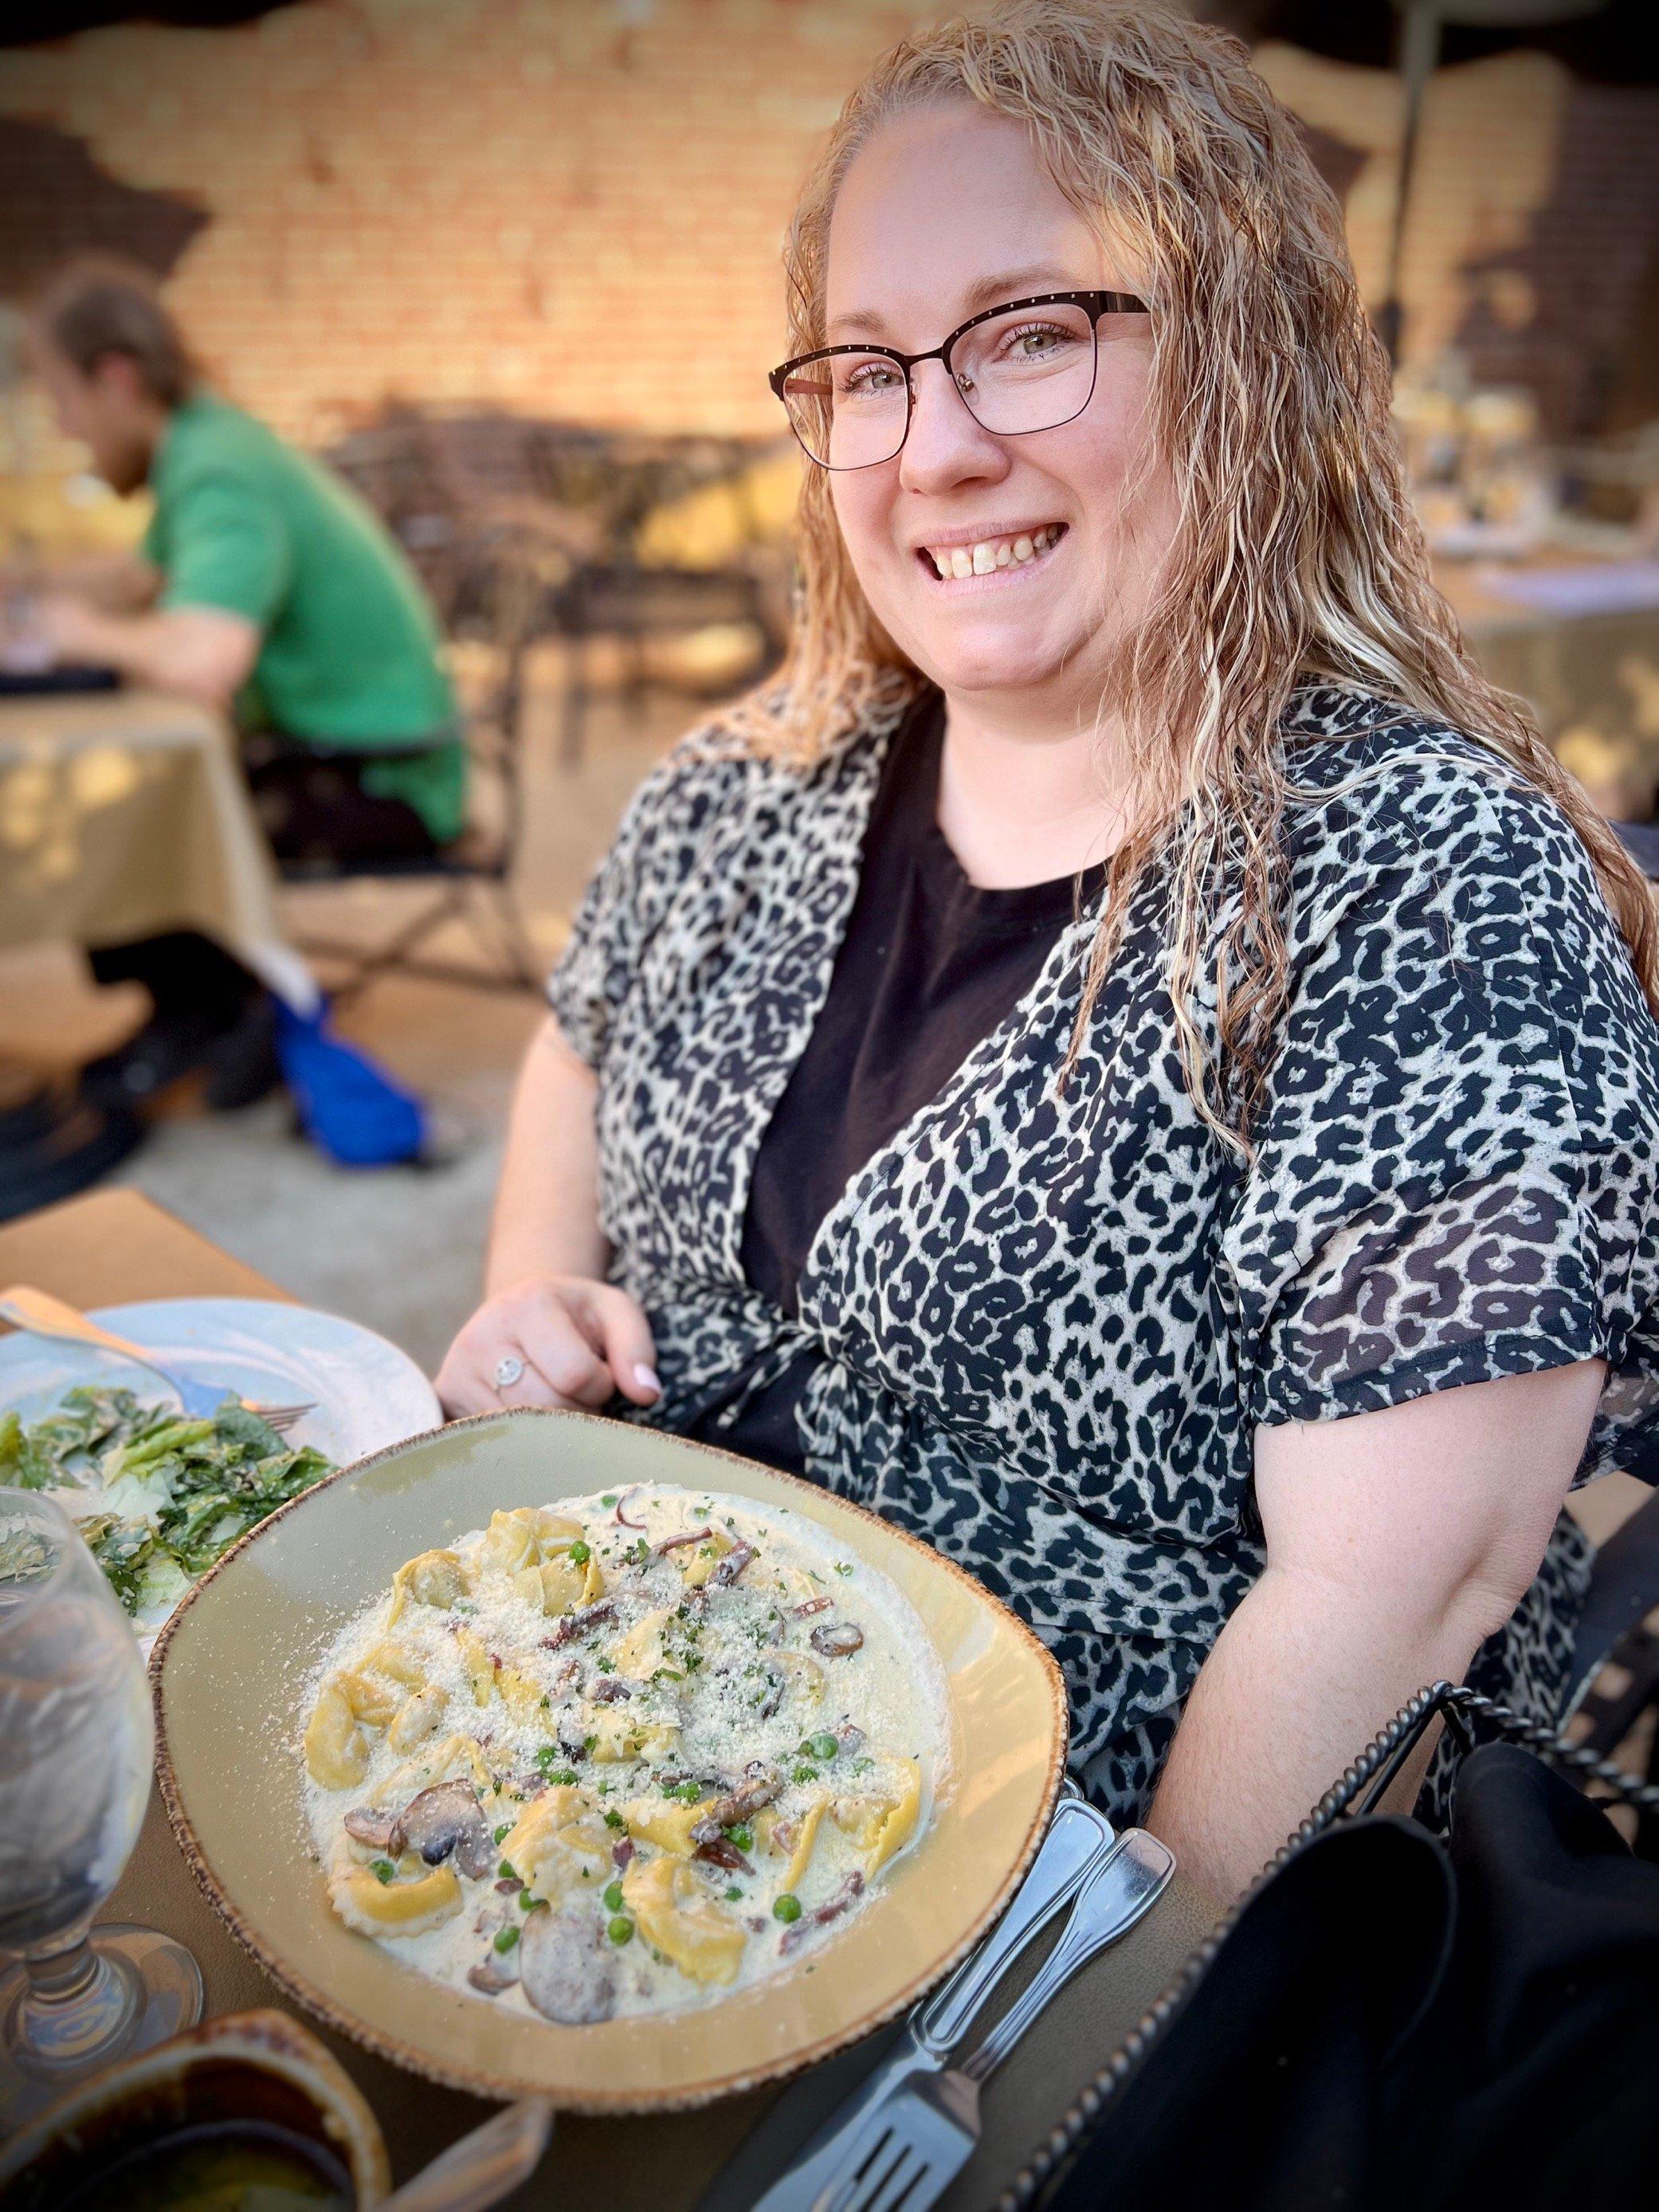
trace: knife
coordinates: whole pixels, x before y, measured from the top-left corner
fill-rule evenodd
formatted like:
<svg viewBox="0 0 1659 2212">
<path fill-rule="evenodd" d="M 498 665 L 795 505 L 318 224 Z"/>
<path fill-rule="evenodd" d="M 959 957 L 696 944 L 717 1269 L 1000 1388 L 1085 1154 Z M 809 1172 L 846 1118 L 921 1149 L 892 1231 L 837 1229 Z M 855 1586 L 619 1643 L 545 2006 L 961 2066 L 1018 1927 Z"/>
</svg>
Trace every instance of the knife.
<svg viewBox="0 0 1659 2212">
<path fill-rule="evenodd" d="M 945 2064 L 1006 1971 L 1030 1942 L 1073 1898 L 1086 1878 L 1117 1846 L 1109 1821 L 1079 1797 L 1062 1801 L 1025 1881 L 992 1936 L 915 2011 L 896 2044 L 752 2207 L 752 2212 L 800 2212 L 836 2177 L 848 2147 L 876 2111 L 916 2072 L 936 2072 Z"/>
</svg>

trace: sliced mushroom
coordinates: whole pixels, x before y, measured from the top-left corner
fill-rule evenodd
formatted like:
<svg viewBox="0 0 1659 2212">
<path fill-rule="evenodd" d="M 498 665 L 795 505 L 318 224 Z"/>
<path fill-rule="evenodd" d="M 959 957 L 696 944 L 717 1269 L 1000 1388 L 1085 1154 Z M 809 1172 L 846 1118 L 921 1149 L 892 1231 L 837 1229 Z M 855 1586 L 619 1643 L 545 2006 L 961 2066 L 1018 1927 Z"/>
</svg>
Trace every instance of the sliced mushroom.
<svg viewBox="0 0 1659 2212">
<path fill-rule="evenodd" d="M 612 1846 L 611 1854 L 613 1863 L 620 1870 L 625 1870 L 635 1855 L 635 1847 L 631 1838 L 623 1838 Z"/>
<path fill-rule="evenodd" d="M 492 1951 L 483 1961 L 470 1968 L 467 1976 L 469 1984 L 482 1994 L 492 1996 L 501 1995 L 520 1978 L 512 1953 L 500 1954 Z"/>
<path fill-rule="evenodd" d="M 719 1828 L 744 1822 L 776 1797 L 783 1784 L 781 1771 L 757 1760 L 746 1767 L 743 1779 L 710 1808 L 710 1817 Z"/>
<path fill-rule="evenodd" d="M 835 1735 L 842 1753 L 848 1755 L 855 1753 L 866 1741 L 865 1732 L 848 1719 L 843 1719 L 832 1732 Z"/>
<path fill-rule="evenodd" d="M 740 1540 L 730 1553 L 721 1559 L 709 1574 L 705 1587 L 711 1589 L 730 1587 L 735 1583 L 756 1556 L 755 1547 Z"/>
<path fill-rule="evenodd" d="M 593 1686 L 591 1694 L 595 1703 L 608 1704 L 622 1701 L 632 1698 L 633 1689 L 629 1684 L 618 1676 L 606 1675 L 601 1677 Z"/>
<path fill-rule="evenodd" d="M 864 1887 L 864 1876 L 856 1869 L 848 1872 L 837 1889 L 823 1905 L 785 1930 L 779 1947 L 781 1955 L 787 1955 L 796 1949 L 811 1930 L 832 1922 L 848 1911 L 861 1893 Z"/>
<path fill-rule="evenodd" d="M 346 1814 L 343 1823 L 347 1834 L 362 1844 L 395 1860 L 405 1848 L 406 1836 L 397 1814 L 376 1808 L 358 1808 Z"/>
<path fill-rule="evenodd" d="M 865 1639 L 861 1630 L 850 1621 L 817 1627 L 811 1633 L 810 1640 L 814 1649 L 826 1657 L 838 1657 L 850 1656 L 862 1647 Z"/>
<path fill-rule="evenodd" d="M 600 1923 L 589 1914 L 550 1911 L 531 1912 L 524 1925 L 519 1947 L 521 1981 L 526 2000 L 544 2016 L 564 2025 L 587 2025 L 609 2018 L 614 2006 L 615 1987 L 611 1965 L 600 1948 Z"/>
<path fill-rule="evenodd" d="M 698 1839 L 695 1856 L 699 1859 L 725 1869 L 752 1875 L 755 1870 L 752 1864 L 733 1844 L 717 1832 L 714 1838 Z M 693 1830 L 693 1836 L 697 1838 L 697 1832 Z"/>
<path fill-rule="evenodd" d="M 400 1819 L 408 1846 L 417 1851 L 427 1865 L 435 1865 L 453 1854 L 459 1871 L 475 1880 L 489 1873 L 495 1863 L 490 1837 L 473 1788 L 458 1778 L 422 1790 L 404 1810 Z"/>
<path fill-rule="evenodd" d="M 664 1557 L 678 1548 L 708 1540 L 714 1533 L 711 1527 L 706 1525 L 700 1528 L 665 1539 L 655 1547 L 655 1557 Z"/>
<path fill-rule="evenodd" d="M 793 1607 L 792 1610 L 795 1618 L 807 1618 L 830 1609 L 834 1601 L 830 1596 L 819 1596 Z"/>
<path fill-rule="evenodd" d="M 782 1702 L 787 1685 L 787 1677 L 781 1670 L 769 1668 L 765 1670 L 768 1677 L 768 1686 L 757 1709 L 757 1717 L 762 1720 L 770 1719 L 777 1711 Z"/>
<path fill-rule="evenodd" d="M 586 1634 L 589 1629 L 611 1618 L 615 1610 L 614 1600 L 605 1598 L 576 1609 L 562 1617 L 550 1635 L 540 1640 L 540 1648 L 551 1650 L 559 1650 Z"/>
</svg>

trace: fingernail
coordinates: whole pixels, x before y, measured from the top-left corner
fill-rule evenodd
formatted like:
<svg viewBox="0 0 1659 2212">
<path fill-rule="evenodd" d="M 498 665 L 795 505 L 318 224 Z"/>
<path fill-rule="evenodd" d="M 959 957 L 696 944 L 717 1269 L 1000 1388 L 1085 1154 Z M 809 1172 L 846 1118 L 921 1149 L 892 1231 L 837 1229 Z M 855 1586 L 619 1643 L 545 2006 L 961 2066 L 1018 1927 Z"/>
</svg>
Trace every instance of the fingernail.
<svg viewBox="0 0 1659 2212">
<path fill-rule="evenodd" d="M 634 1370 L 635 1379 L 640 1387 L 655 1395 L 660 1395 L 662 1385 L 656 1373 L 649 1365 L 640 1364 Z"/>
</svg>

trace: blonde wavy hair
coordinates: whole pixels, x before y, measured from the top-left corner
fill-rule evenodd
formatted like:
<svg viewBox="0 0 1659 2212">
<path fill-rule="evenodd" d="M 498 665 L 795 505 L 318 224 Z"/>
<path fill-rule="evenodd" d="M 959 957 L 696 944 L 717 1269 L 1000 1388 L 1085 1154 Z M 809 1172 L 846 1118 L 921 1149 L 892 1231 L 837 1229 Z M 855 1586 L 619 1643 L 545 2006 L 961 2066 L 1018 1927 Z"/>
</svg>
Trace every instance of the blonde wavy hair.
<svg viewBox="0 0 1659 2212">
<path fill-rule="evenodd" d="M 1251 68 L 1241 40 L 1155 5 L 1085 0 L 1012 0 L 985 18 L 956 20 L 894 46 L 849 98 L 803 191 L 785 243 L 791 356 L 823 345 L 829 226 L 841 183 L 860 148 L 887 119 L 922 106 L 964 100 L 1023 123 L 1054 184 L 1095 228 L 1130 249 L 1153 312 L 1148 428 L 1179 497 L 1175 538 L 1149 616 L 1114 648 L 1100 690 L 1120 716 L 1138 802 L 1133 829 L 1115 851 L 1063 1081 L 1073 1070 L 1141 872 L 1161 854 L 1170 865 L 1169 979 L 1185 1078 L 1198 1112 L 1225 1147 L 1248 1162 L 1288 996 L 1282 817 L 1287 798 L 1311 797 L 1285 775 L 1279 720 L 1298 681 L 1335 680 L 1468 734 L 1559 805 L 1588 849 L 1650 1006 L 1659 1015 L 1659 925 L 1645 881 L 1603 817 L 1544 744 L 1528 705 L 1482 677 L 1432 576 L 1391 426 L 1389 365 L 1360 304 L 1337 199 L 1313 167 L 1293 119 Z M 854 576 L 822 469 L 807 467 L 796 523 L 799 582 L 789 650 L 781 673 L 735 710 L 735 731 L 755 746 L 806 763 L 920 690 L 923 679 L 877 622 Z M 1213 959 L 1218 1053 L 1210 1062 L 1191 1000 Z M 1229 884 L 1237 911 L 1212 946 L 1218 896 Z"/>
</svg>

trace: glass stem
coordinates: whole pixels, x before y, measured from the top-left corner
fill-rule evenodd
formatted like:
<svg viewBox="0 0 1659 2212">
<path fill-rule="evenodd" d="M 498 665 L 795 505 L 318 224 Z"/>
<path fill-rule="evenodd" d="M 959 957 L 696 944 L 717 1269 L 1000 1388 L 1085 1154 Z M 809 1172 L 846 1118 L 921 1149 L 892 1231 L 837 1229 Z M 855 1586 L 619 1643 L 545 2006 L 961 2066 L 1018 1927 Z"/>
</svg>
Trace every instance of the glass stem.
<svg viewBox="0 0 1659 2212">
<path fill-rule="evenodd" d="M 139 1990 L 135 1978 L 118 1957 L 111 1958 L 94 1948 L 84 1929 L 74 1942 L 57 1952 L 26 1959 L 27 1984 L 8 2028 L 7 2041 L 13 2058 L 27 2068 L 80 2067 L 97 2057 L 112 2056 L 131 2027 L 139 2008 Z"/>
</svg>

